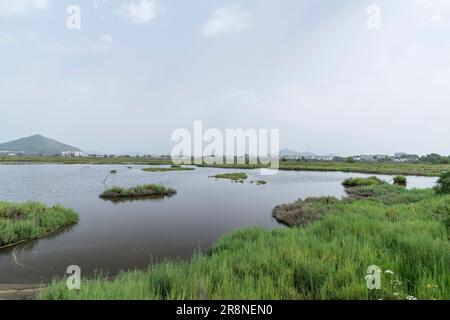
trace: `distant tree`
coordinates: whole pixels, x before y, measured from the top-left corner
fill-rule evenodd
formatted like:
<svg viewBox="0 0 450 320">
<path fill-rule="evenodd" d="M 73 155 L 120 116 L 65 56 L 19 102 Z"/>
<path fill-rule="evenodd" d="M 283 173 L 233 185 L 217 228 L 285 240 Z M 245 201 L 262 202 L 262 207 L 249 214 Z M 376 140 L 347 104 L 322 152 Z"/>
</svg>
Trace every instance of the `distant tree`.
<svg viewBox="0 0 450 320">
<path fill-rule="evenodd" d="M 450 194 L 450 171 L 442 174 L 438 180 L 436 185 L 434 189 L 438 194 Z"/>
<path fill-rule="evenodd" d="M 347 157 L 346 160 L 347 163 L 354 163 L 355 161 L 353 157 Z"/>
<path fill-rule="evenodd" d="M 406 186 L 407 184 L 407 178 L 404 176 L 396 176 L 395 178 L 394 176 L 393 182 L 394 180 L 394 184 L 402 186 Z"/>
</svg>

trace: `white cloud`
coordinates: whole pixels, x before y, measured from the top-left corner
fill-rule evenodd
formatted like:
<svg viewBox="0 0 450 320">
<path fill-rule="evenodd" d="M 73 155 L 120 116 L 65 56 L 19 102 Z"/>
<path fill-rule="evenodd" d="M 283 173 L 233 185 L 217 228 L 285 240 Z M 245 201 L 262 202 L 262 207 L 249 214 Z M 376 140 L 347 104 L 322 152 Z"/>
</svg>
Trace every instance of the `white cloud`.
<svg viewBox="0 0 450 320">
<path fill-rule="evenodd" d="M 110 50 L 113 43 L 113 39 L 112 35 L 105 34 L 100 37 L 98 41 L 90 44 L 68 45 L 60 43 L 56 45 L 49 48 L 49 50 L 56 51 L 66 54 L 87 54 L 95 52 L 104 52 Z"/>
<path fill-rule="evenodd" d="M 113 40 L 112 36 L 108 34 L 104 34 L 106 35 L 102 35 L 98 43 L 94 44 L 91 48 L 95 51 L 108 51 L 110 48 L 112 44 Z"/>
<path fill-rule="evenodd" d="M 141 0 L 139 1 L 131 2 L 127 4 L 122 5 L 118 12 L 119 14 L 128 18 L 135 23 L 148 23 L 155 19 L 160 11 L 162 9 L 157 0 Z"/>
<path fill-rule="evenodd" d="M 16 41 L 15 37 L 8 33 L 1 31 L 0 32 L 0 45 L 4 45 L 15 42 Z"/>
<path fill-rule="evenodd" d="M 0 16 L 17 15 L 24 15 L 36 10 L 47 10 L 49 4 L 49 0 L 0 0 Z"/>
<path fill-rule="evenodd" d="M 234 6 L 229 8 L 221 8 L 214 11 L 206 23 L 203 29 L 203 34 L 206 36 L 215 36 L 225 34 L 233 33 L 245 30 L 250 27 L 250 18 L 249 14 L 241 11 L 239 7 Z"/>
</svg>

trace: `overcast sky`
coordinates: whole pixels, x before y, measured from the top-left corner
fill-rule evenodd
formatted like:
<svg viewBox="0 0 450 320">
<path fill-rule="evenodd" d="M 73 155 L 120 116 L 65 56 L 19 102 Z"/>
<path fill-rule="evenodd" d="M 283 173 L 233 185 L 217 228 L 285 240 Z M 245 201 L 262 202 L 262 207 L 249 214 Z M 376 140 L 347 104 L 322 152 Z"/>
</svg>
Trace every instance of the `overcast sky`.
<svg viewBox="0 0 450 320">
<path fill-rule="evenodd" d="M 243 1 L 183 0 L 0 0 L 0 142 L 38 133 L 84 149 L 111 152 L 137 151 L 168 154 L 174 145 L 169 137 L 176 128 L 193 129 L 193 120 L 202 120 L 206 128 L 255 128 L 280 129 L 281 147 L 318 153 L 353 154 L 407 152 L 424 154 L 429 152 L 450 153 L 450 0 L 341 0 L 247 0 Z M 69 4 L 79 5 L 81 12 L 81 30 L 69 30 L 66 25 Z M 367 28 L 369 5 L 377 5 L 381 10 L 381 30 Z"/>
</svg>

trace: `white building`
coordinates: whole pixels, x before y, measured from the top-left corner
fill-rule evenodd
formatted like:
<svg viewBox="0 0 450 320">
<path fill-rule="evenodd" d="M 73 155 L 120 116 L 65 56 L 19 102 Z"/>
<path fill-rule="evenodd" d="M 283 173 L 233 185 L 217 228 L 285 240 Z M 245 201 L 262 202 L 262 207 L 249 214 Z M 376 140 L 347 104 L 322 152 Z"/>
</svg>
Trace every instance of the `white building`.
<svg viewBox="0 0 450 320">
<path fill-rule="evenodd" d="M 79 157 L 83 156 L 83 152 L 81 151 L 65 151 L 61 152 L 61 155 L 65 157 Z"/>
</svg>

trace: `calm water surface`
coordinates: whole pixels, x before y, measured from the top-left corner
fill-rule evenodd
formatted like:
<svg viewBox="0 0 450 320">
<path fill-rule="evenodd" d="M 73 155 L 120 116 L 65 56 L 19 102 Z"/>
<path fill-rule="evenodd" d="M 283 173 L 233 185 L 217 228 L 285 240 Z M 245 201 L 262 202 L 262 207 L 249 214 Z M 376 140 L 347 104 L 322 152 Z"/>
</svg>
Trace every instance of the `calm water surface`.
<svg viewBox="0 0 450 320">
<path fill-rule="evenodd" d="M 218 237 L 232 230 L 252 226 L 271 228 L 281 227 L 271 216 L 271 211 L 276 205 L 311 196 L 332 196 L 341 197 L 345 194 L 341 183 L 345 178 L 368 175 L 350 173 L 300 172 L 283 171 L 273 176 L 260 177 L 259 170 L 236 170 L 200 168 L 193 171 L 157 173 L 142 172 L 143 166 L 132 166 L 132 170 L 120 165 L 0 165 L 0 200 L 17 202 L 38 201 L 51 205 L 58 203 L 78 211 L 81 219 L 77 225 L 47 237 L 12 248 L 0 250 L 0 283 L 38 283 L 50 281 L 53 276 L 64 276 L 68 265 L 80 265 L 83 276 L 93 275 L 100 270 L 112 275 L 121 270 L 147 268 L 151 260 L 189 258 L 195 250 L 206 251 Z M 117 185 L 129 187 L 145 183 L 159 183 L 176 189 L 179 193 L 173 197 L 159 200 L 113 203 L 101 200 L 98 196 L 105 188 Z M 246 172 L 250 178 L 243 184 L 207 178 L 215 174 L 237 171 Z M 430 188 L 435 182 L 435 178 L 409 177 L 409 187 Z M 249 184 L 250 180 L 266 179 L 267 185 Z M 106 184 L 101 183 L 111 170 L 117 170 L 118 174 L 107 177 Z M 387 180 L 392 177 L 379 175 Z"/>
</svg>

